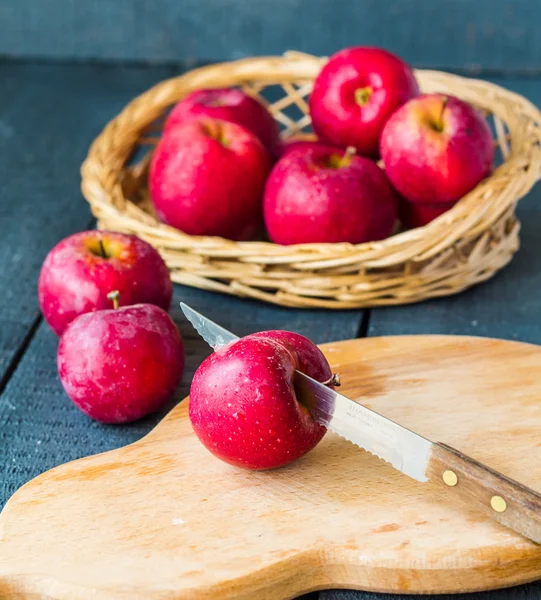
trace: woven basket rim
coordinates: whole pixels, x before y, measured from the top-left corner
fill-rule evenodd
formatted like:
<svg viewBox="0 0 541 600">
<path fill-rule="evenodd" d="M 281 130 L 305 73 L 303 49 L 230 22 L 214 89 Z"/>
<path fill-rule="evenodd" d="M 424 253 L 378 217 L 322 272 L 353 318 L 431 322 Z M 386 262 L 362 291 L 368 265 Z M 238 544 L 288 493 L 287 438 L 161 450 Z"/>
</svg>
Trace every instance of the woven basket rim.
<svg viewBox="0 0 541 600">
<path fill-rule="evenodd" d="M 205 66 L 160 82 L 132 100 L 105 127 L 93 142 L 81 169 L 83 195 L 89 203 L 100 228 L 134 233 L 154 245 L 167 262 L 173 281 L 205 289 L 254 298 L 286 306 L 337 308 L 399 304 L 455 293 L 486 279 L 507 264 L 518 247 L 518 224 L 514 215 L 515 205 L 541 177 L 541 112 L 525 98 L 494 83 L 433 70 L 415 70 L 422 92 L 440 92 L 467 100 L 492 116 L 496 141 L 505 161 L 448 211 L 427 225 L 395 234 L 383 240 L 359 244 L 323 243 L 283 246 L 265 241 L 234 241 L 214 236 L 192 236 L 158 221 L 154 216 L 127 198 L 134 189 L 145 186 L 149 155 L 134 166 L 127 166 L 133 152 L 154 122 L 172 105 L 191 91 L 205 87 L 240 86 L 257 97 L 262 89 L 270 85 L 281 85 L 286 96 L 268 107 L 278 120 L 288 119 L 281 112 L 286 105 L 297 104 L 304 116 L 287 128 L 296 132 L 309 123 L 305 98 L 315 77 L 327 59 L 290 51 L 283 56 L 257 57 Z"/>
<path fill-rule="evenodd" d="M 477 190 L 501 174 L 507 167 L 517 151 L 512 145 L 510 156 L 484 180 L 461 199 L 457 204 L 425 226 L 397 233 L 383 240 L 357 244 L 341 243 L 308 243 L 283 246 L 267 241 L 245 241 L 237 242 L 218 236 L 195 236 L 187 234 L 164 223 L 158 223 L 163 234 L 169 233 L 174 237 L 186 237 L 201 246 L 215 247 L 220 245 L 252 248 L 256 246 L 262 252 L 270 252 L 274 255 L 290 255 L 295 252 L 304 253 L 316 249 L 323 253 L 332 253 L 355 252 L 362 253 L 396 247 L 427 236 L 432 236 L 442 229 L 447 230 L 464 217 L 464 213 L 473 207 L 468 203 L 470 199 L 477 200 Z M 85 191 L 85 180 L 88 178 L 94 153 L 98 150 L 102 136 L 108 127 L 121 123 L 125 114 L 146 94 L 157 92 L 168 81 L 179 81 L 191 78 L 196 74 L 213 73 L 217 67 L 232 68 L 235 76 L 250 78 L 259 65 L 268 66 L 270 60 L 283 77 L 295 75 L 295 69 L 299 62 L 311 61 L 320 68 L 326 61 L 327 57 L 317 57 L 297 52 L 287 52 L 281 56 L 265 56 L 242 59 L 200 67 L 178 76 L 161 81 L 141 95 L 130 101 L 118 115 L 112 120 L 95 140 L 81 168 L 83 194 L 91 202 Z M 521 107 L 521 116 L 541 124 L 541 113 L 529 100 L 518 94 L 491 82 L 433 70 L 413 69 L 420 82 L 428 76 L 441 76 L 459 83 L 465 83 L 469 86 L 476 85 L 496 91 L 499 95 L 510 98 Z"/>
</svg>

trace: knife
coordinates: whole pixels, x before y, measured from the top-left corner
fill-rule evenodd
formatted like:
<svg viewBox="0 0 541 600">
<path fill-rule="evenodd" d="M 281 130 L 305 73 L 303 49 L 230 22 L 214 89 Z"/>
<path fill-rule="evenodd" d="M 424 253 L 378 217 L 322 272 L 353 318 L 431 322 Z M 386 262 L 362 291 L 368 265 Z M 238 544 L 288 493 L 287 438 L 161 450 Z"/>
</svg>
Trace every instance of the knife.
<svg viewBox="0 0 541 600">
<path fill-rule="evenodd" d="M 420 482 L 432 481 L 447 489 L 451 497 L 479 510 L 510 529 L 537 543 L 541 544 L 541 495 L 453 448 L 442 443 L 435 443 L 356 402 L 300 372 L 295 372 L 295 387 L 301 402 L 309 411 L 314 420 L 356 445 L 389 463 L 404 474 Z M 203 339 L 215 350 L 240 338 L 185 304 L 180 303 L 183 313 Z"/>
</svg>

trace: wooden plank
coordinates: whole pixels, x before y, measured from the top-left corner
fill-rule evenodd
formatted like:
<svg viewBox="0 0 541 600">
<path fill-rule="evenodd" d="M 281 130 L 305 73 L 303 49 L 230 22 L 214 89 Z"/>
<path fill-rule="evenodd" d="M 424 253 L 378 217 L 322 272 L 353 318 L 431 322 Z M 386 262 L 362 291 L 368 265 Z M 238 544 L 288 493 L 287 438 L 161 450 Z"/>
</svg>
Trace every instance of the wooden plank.
<svg viewBox="0 0 541 600">
<path fill-rule="evenodd" d="M 425 596 L 434 600 L 538 600 L 541 595 L 541 583 L 537 582 L 530 584 L 506 589 L 487 592 L 464 594 L 447 594 L 435 596 Z M 411 595 L 382 594 L 370 592 L 361 592 L 349 590 L 334 590 L 330 591 L 319 592 L 319 600 L 413 600 Z"/>
<path fill-rule="evenodd" d="M 37 324 L 39 313 L 36 294 L 36 282 L 41 264 L 48 250 L 63 237 L 75 231 L 85 229 L 91 221 L 91 214 L 79 191 L 80 180 L 79 168 L 91 141 L 105 123 L 132 97 L 170 73 L 171 69 L 113 69 L 101 66 L 55 66 L 0 63 L 0 181 L 0 288 L 3 292 L 0 307 L 0 392 L 26 343 L 28 335 Z"/>
<path fill-rule="evenodd" d="M 387 0 L 343 0 L 337 3 L 324 0 L 165 0 L 156 3 L 143 0 L 48 0 L 46 7 L 42 0 L 21 0 L 0 3 L 0 52 L 12 56 L 33 56 L 68 59 L 103 59 L 146 61 L 212 60 L 281 53 L 288 48 L 325 55 L 347 45 L 380 45 L 396 52 L 418 66 L 433 67 L 507 70 L 539 70 L 541 62 L 541 42 L 537 25 L 541 17 L 541 4 L 530 0 L 444 0 L 435 3 L 429 0 Z"/>
</svg>

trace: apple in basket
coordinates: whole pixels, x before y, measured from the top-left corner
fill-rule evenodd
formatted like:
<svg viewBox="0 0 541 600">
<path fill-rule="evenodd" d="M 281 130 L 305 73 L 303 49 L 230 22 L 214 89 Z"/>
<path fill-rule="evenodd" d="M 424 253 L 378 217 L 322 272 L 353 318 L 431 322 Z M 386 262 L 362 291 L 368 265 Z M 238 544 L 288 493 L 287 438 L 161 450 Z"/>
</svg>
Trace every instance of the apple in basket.
<svg viewBox="0 0 541 600">
<path fill-rule="evenodd" d="M 410 202 L 401 197 L 399 204 L 399 217 L 405 229 L 411 229 L 421 227 L 429 223 L 452 208 L 456 203 L 432 204 L 422 204 Z"/>
<path fill-rule="evenodd" d="M 279 126 L 267 109 L 258 101 L 241 90 L 236 88 L 221 88 L 219 89 L 202 89 L 191 92 L 173 108 L 166 121 L 164 127 L 164 132 L 194 117 L 207 117 L 235 123 L 245 127 L 256 135 L 274 157 L 280 146 Z"/>
<path fill-rule="evenodd" d="M 266 179 L 271 167 L 270 156 L 257 137 L 247 129 L 237 124 L 205 117 L 188 120 L 168 129 L 163 135 L 154 152 L 149 173 L 149 193 L 157 214 L 162 221 L 190 235 L 219 236 L 239 241 L 252 239 L 262 228 L 262 196 Z"/>
<path fill-rule="evenodd" d="M 61 382 L 67 394 L 77 407 L 93 419 L 106 423 L 124 423 L 139 419 L 162 408 L 172 396 L 181 379 L 184 367 L 184 349 L 180 335 L 170 316 L 160 307 L 150 304 L 138 304 L 118 308 L 118 290 L 108 294 L 115 307 L 82 315 L 71 322 L 60 339 L 57 356 L 58 369 Z"/>
<path fill-rule="evenodd" d="M 313 148 L 325 147 L 328 148 L 334 148 L 335 151 L 340 152 L 341 149 L 328 144 L 324 144 L 318 140 L 310 139 L 305 139 L 301 137 L 291 137 L 281 143 L 278 153 L 278 157 L 281 158 L 287 154 L 295 150 L 302 149 L 309 150 Z"/>
<path fill-rule="evenodd" d="M 355 155 L 353 148 L 339 151 L 319 144 L 294 150 L 288 153 L 276 163 L 267 181 L 264 200 L 264 216 L 269 236 L 274 243 L 283 244 L 348 242 L 354 244 L 386 238 L 391 234 L 397 217 L 397 195 L 388 181 L 384 171 L 369 159 Z"/>
<path fill-rule="evenodd" d="M 422 95 L 411 100 L 395 112 L 386 124 L 381 137 L 381 154 L 388 177 L 400 194 L 412 203 L 429 204 L 455 203 L 490 173 L 494 156 L 494 143 L 489 126 L 479 111 L 469 104 L 455 97 L 441 94 Z"/>
<path fill-rule="evenodd" d="M 315 81 L 309 104 L 311 117 L 314 130 L 322 142 L 344 147 L 354 146 L 360 154 L 374 158 L 378 156 L 380 135 L 385 123 L 394 111 L 407 101 L 419 94 L 419 90 L 412 68 L 394 54 L 380 48 L 366 47 L 355 47 L 344 49 L 333 55 L 321 71 Z"/>
<path fill-rule="evenodd" d="M 296 369 L 323 383 L 332 384 L 332 372 L 322 352 L 308 339 L 298 334 L 285 331 L 267 331 L 250 335 L 218 349 L 202 363 L 195 373 L 190 389 L 189 414 L 195 433 L 206 448 L 217 457 L 236 466 L 253 469 L 266 469 L 284 466 L 301 457 L 318 444 L 326 432 L 325 428 L 314 421 L 297 396 L 294 379 Z"/>
<path fill-rule="evenodd" d="M 172 296 L 172 285 L 168 269 L 160 255 L 152 246 L 135 236 L 115 232 L 90 230 L 74 234 L 60 242 L 50 251 L 44 262 L 39 276 L 38 293 L 40 307 L 46 321 L 59 336 L 72 320 L 81 314 L 111 307 L 107 294 L 112 290 L 119 290 L 121 304 L 152 303 L 168 311 Z"/>
</svg>

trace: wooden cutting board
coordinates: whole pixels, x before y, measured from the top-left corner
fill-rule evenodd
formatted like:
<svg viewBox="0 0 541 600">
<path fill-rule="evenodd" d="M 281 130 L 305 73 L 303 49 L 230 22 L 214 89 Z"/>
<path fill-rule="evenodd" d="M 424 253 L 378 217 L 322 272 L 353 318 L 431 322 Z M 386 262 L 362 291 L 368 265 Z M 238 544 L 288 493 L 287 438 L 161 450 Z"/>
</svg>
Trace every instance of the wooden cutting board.
<svg viewBox="0 0 541 600">
<path fill-rule="evenodd" d="M 22 487 L 9 501 L 0 517 L 0 597 L 101 600 L 241 598 L 282 600 L 311 590 L 341 587 L 380 591 L 420 593 L 459 592 L 498 588 L 541 578 L 541 548 L 454 501 L 452 491 L 413 481 L 330 432 L 313 452 L 288 468 L 266 472 L 248 472 L 224 464 L 208 453 L 192 433 L 184 400 L 148 436 L 133 445 L 54 468 Z M 444 336 L 408 336 L 347 341 L 322 346 L 334 370 L 341 374 L 344 392 L 431 439 L 446 442 L 541 492 L 541 347 L 487 339 Z"/>
</svg>

